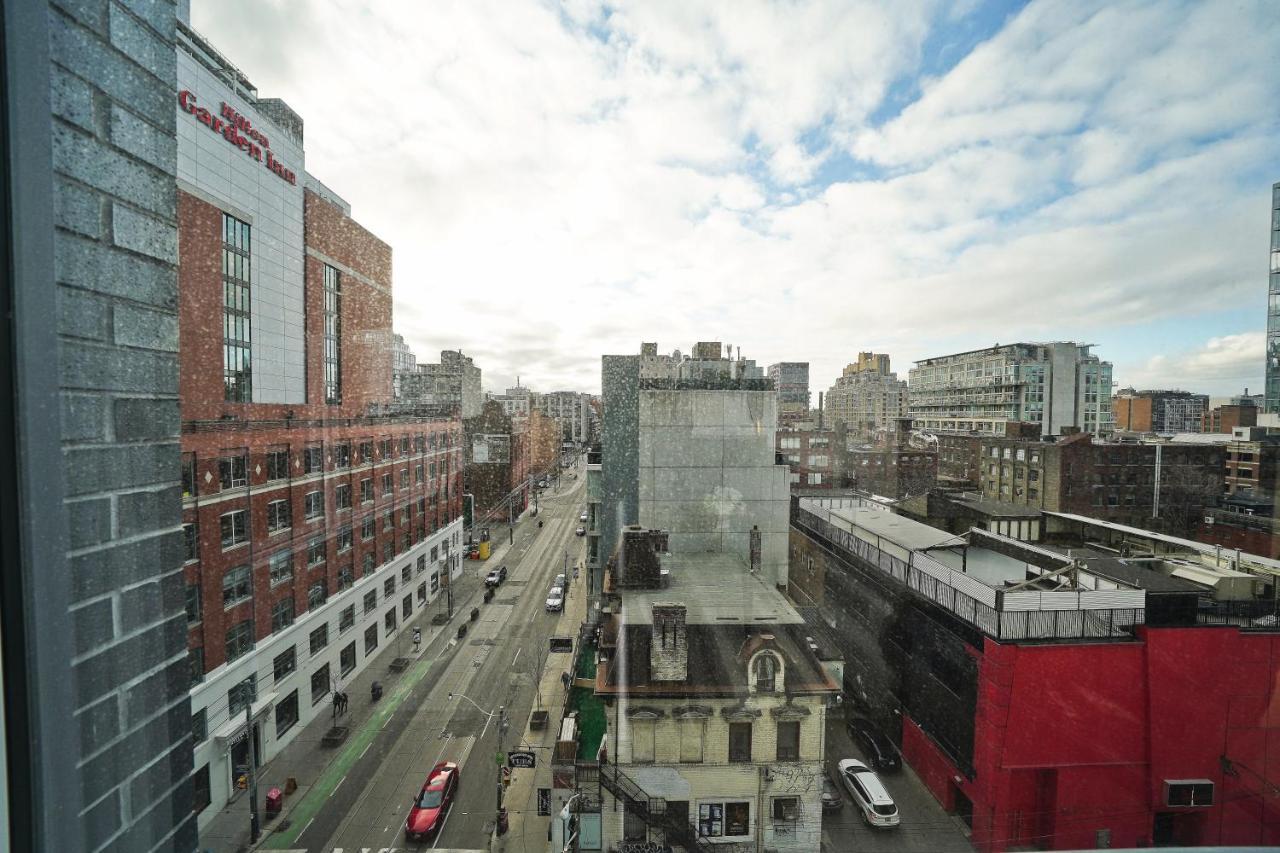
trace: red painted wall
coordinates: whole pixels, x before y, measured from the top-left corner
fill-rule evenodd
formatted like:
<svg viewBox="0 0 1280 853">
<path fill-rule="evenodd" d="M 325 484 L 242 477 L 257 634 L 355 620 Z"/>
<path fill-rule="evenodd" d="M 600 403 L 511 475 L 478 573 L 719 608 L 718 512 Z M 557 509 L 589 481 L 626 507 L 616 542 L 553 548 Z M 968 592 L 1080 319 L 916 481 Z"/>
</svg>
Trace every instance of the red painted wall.
<svg viewBox="0 0 1280 853">
<path fill-rule="evenodd" d="M 1060 645 L 1003 645 L 987 639 L 979 667 L 979 700 L 975 724 L 974 779 L 953 782 L 962 773 L 911 720 L 904 721 L 903 753 L 928 787 L 949 810 L 955 810 L 957 788 L 973 801 L 973 841 L 979 850 L 998 851 L 1020 846 L 1060 849 L 1094 849 L 1099 829 L 1109 831 L 1111 847 L 1149 846 L 1157 812 L 1174 812 L 1175 841 L 1186 844 L 1280 845 L 1280 810 L 1275 797 L 1258 793 L 1280 783 L 1280 635 L 1242 632 L 1234 628 L 1187 628 L 1143 629 L 1137 642 Z M 1167 809 L 1163 804 L 1165 779 L 1209 779 L 1216 784 L 1215 806 L 1202 809 Z M 1227 756 L 1234 774 L 1224 774 L 1221 756 Z"/>
</svg>

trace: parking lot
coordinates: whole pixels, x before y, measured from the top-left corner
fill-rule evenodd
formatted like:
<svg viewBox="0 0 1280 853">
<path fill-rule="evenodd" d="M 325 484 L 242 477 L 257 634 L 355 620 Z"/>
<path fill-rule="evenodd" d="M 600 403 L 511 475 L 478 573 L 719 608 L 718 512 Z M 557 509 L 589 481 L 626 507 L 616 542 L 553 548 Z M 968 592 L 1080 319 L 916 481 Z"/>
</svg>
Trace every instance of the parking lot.
<svg viewBox="0 0 1280 853">
<path fill-rule="evenodd" d="M 835 768 L 839 760 L 846 758 L 866 759 L 860 748 L 851 741 L 846 731 L 843 717 L 838 710 L 827 717 L 826 765 L 829 776 L 836 780 L 844 801 L 841 810 L 824 813 L 822 850 L 827 851 L 887 851 L 917 851 L 921 853 L 971 853 L 973 848 L 968 839 L 964 825 L 959 818 L 947 814 L 908 766 L 896 772 L 878 774 L 896 803 L 901 819 L 900 827 L 888 829 L 872 829 L 864 824 L 859 811 L 846 789 L 839 783 Z"/>
</svg>

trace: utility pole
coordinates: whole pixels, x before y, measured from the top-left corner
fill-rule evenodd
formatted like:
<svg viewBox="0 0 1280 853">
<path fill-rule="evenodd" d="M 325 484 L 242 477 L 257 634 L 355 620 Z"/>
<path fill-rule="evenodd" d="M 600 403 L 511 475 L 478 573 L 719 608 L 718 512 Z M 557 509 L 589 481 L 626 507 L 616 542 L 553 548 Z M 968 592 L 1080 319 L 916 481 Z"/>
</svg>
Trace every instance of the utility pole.
<svg viewBox="0 0 1280 853">
<path fill-rule="evenodd" d="M 451 558 L 446 557 L 445 564 L 445 577 L 447 596 L 447 615 L 450 620 L 453 615 L 453 604 L 451 568 L 449 562 Z"/>
<path fill-rule="evenodd" d="M 241 683 L 241 695 L 244 702 L 246 724 L 245 735 L 247 744 L 248 760 L 248 791 L 250 799 L 250 844 L 258 843 L 260 832 L 260 821 L 258 809 L 256 770 L 257 758 L 253 735 L 252 706 L 252 695 L 249 689 L 249 680 L 247 679 Z"/>
<path fill-rule="evenodd" d="M 500 826 L 503 808 L 503 782 L 505 765 L 501 761 L 504 751 L 504 736 L 507 725 L 504 705 L 500 706 L 498 712 L 499 719 L 497 728 L 498 756 L 500 760 L 498 765 L 496 791 L 496 814 L 495 819 Z"/>
</svg>

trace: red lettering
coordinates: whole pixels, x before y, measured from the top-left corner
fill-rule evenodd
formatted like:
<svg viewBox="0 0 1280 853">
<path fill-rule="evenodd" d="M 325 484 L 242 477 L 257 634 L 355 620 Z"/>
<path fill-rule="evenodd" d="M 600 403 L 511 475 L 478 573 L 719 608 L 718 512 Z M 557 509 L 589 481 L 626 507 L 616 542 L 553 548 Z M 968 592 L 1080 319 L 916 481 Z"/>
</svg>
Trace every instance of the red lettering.
<svg viewBox="0 0 1280 853">
<path fill-rule="evenodd" d="M 237 112 L 230 105 L 225 102 L 222 102 L 221 107 L 221 115 L 225 118 L 234 122 L 237 115 Z"/>
<path fill-rule="evenodd" d="M 209 111 L 199 106 L 196 110 L 195 115 L 200 122 L 212 128 L 214 119 Z"/>
<path fill-rule="evenodd" d="M 196 109 L 196 99 L 193 93 L 188 90 L 183 90 L 178 95 L 178 101 L 183 110 L 193 114 Z"/>
</svg>

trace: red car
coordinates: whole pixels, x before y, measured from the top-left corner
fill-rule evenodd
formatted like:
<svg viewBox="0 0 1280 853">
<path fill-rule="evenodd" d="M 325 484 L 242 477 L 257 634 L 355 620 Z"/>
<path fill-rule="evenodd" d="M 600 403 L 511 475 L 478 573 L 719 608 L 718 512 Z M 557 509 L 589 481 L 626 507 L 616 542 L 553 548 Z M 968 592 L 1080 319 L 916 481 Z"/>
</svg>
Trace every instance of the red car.
<svg viewBox="0 0 1280 853">
<path fill-rule="evenodd" d="M 405 824 L 406 840 L 426 840 L 440 829 L 459 784 L 459 772 L 457 764 L 450 762 L 440 762 L 433 768 L 421 790 L 414 799 Z"/>
</svg>

